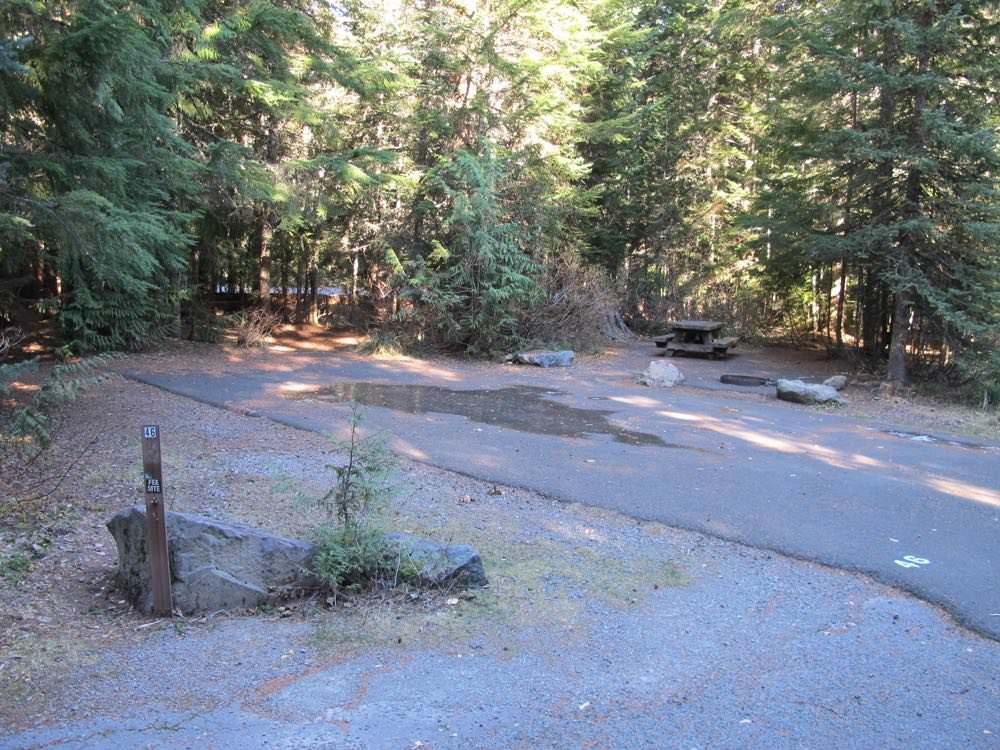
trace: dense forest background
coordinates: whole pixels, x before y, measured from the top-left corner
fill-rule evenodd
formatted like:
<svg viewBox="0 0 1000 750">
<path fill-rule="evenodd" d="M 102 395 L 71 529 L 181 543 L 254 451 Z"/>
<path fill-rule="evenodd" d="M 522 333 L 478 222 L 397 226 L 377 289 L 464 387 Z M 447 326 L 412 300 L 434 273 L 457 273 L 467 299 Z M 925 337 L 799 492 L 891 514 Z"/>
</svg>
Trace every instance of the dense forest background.
<svg viewBox="0 0 1000 750">
<path fill-rule="evenodd" d="M 337 287 L 351 322 L 401 342 L 489 355 L 532 343 L 586 343 L 619 311 L 639 330 L 679 317 L 718 317 L 743 336 L 811 338 L 901 383 L 914 375 L 957 383 L 980 404 L 1000 402 L 1000 6 L 977 0 L 349 0 L 6 0 L 0 7 L 0 328 L 42 317 L 55 322 L 66 352 L 134 349 L 165 333 L 203 340 L 218 336 L 217 302 L 226 297 L 273 307 L 299 322 L 317 322 L 319 289 Z"/>
</svg>

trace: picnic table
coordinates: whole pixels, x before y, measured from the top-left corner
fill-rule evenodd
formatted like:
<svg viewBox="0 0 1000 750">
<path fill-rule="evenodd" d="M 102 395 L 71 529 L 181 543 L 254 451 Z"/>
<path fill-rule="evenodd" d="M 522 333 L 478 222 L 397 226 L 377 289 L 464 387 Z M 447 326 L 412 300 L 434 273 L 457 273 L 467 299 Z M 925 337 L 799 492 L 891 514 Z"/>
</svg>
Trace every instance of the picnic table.
<svg viewBox="0 0 1000 750">
<path fill-rule="evenodd" d="M 738 342 L 738 337 L 723 337 L 717 336 L 723 327 L 723 323 L 717 321 L 699 320 L 683 320 L 672 323 L 670 327 L 672 332 L 654 340 L 657 347 L 664 349 L 664 353 L 669 352 L 673 357 L 678 351 L 683 352 L 706 353 L 713 359 L 719 356 L 726 356 L 729 349 Z"/>
</svg>

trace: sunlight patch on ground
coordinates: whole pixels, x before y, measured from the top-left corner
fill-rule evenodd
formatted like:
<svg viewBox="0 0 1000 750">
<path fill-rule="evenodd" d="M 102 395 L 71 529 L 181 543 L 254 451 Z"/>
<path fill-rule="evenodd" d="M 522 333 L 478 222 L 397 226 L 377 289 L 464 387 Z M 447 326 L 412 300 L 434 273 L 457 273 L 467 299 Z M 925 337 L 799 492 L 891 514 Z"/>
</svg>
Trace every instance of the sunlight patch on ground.
<svg viewBox="0 0 1000 750">
<path fill-rule="evenodd" d="M 375 361 L 374 366 L 380 369 L 391 369 L 396 372 L 401 369 L 410 373 L 435 377 L 451 382 L 457 382 L 463 379 L 460 375 L 451 370 L 436 366 L 428 362 L 406 356 L 391 357 L 386 361 Z"/>
<path fill-rule="evenodd" d="M 624 404 L 631 406 L 635 406 L 647 408 L 656 408 L 662 405 L 660 402 L 652 398 L 641 396 L 610 396 L 607 400 Z"/>
<path fill-rule="evenodd" d="M 954 479 L 938 476 L 930 476 L 927 482 L 933 488 L 943 493 L 969 500 L 996 507 L 1000 507 L 1000 492 L 969 483 Z"/>
<path fill-rule="evenodd" d="M 661 411 L 658 414 L 665 417 L 681 421 L 698 422 L 707 421 L 711 419 L 700 415 L 696 415 L 679 412 Z"/>
<path fill-rule="evenodd" d="M 316 390 L 317 388 L 316 384 L 311 384 L 294 381 L 287 381 L 279 386 L 279 390 L 283 392 L 302 393 Z"/>
<path fill-rule="evenodd" d="M 24 393 L 33 393 L 39 391 L 42 387 L 36 383 L 26 383 L 19 381 L 14 381 L 9 383 L 9 386 L 11 390 Z"/>
<path fill-rule="evenodd" d="M 738 424 L 708 416 L 680 412 L 658 411 L 659 415 L 676 420 L 693 423 L 698 427 L 742 441 L 761 448 L 787 454 L 807 455 L 832 467 L 851 470 L 866 469 L 875 469 L 892 479 L 906 480 L 925 484 L 942 493 L 963 499 L 1000 508 L 1000 492 L 960 480 L 934 475 L 927 475 L 908 467 L 898 466 L 858 453 L 848 455 L 815 443 L 794 442 L 783 438 L 746 428 Z"/>
<path fill-rule="evenodd" d="M 393 450 L 406 456 L 414 460 L 421 461 L 429 461 L 429 456 L 425 451 L 406 441 L 397 438 L 393 443 Z"/>
<path fill-rule="evenodd" d="M 285 352 L 301 351 L 314 352 L 330 351 L 342 348 L 356 346 L 360 340 L 357 336 L 345 335 L 346 336 L 329 337 L 313 340 L 291 341 L 287 339 L 281 339 L 282 343 L 271 344 L 268 348 L 270 351 Z"/>
<path fill-rule="evenodd" d="M 815 443 L 797 442 L 759 430 L 747 428 L 741 423 L 703 415 L 669 411 L 660 411 L 656 414 L 675 420 L 692 423 L 701 428 L 748 443 L 757 447 L 786 454 L 810 456 L 834 468 L 845 469 L 857 468 L 861 466 L 884 469 L 890 468 L 884 463 L 859 454 L 847 456 L 840 452 Z"/>
<path fill-rule="evenodd" d="M 859 466 L 875 468 L 890 468 L 884 461 L 856 453 L 851 455 L 851 461 Z"/>
</svg>

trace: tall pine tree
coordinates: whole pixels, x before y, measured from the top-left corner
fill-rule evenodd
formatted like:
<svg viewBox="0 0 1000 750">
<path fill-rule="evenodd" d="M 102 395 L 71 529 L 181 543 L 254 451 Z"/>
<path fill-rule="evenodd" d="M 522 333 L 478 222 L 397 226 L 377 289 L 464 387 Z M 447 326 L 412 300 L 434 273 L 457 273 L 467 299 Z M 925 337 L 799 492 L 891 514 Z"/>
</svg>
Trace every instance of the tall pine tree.
<svg viewBox="0 0 1000 750">
<path fill-rule="evenodd" d="M 859 274 L 860 332 L 872 357 L 887 357 L 886 379 L 895 385 L 907 381 L 907 351 L 914 325 L 939 328 L 954 341 L 973 341 L 998 330 L 995 312 L 1000 291 L 1000 193 L 996 190 L 1000 155 L 995 127 L 997 100 L 988 93 L 1000 74 L 1000 59 L 997 55 L 997 15 L 994 3 L 896 0 L 875 3 L 848 0 L 817 4 L 783 20 L 776 30 L 785 45 L 786 82 L 771 112 L 774 160 L 786 168 L 774 174 L 758 205 L 758 215 L 767 232 L 760 240 L 780 249 L 771 260 L 775 272 L 840 258 Z"/>
</svg>

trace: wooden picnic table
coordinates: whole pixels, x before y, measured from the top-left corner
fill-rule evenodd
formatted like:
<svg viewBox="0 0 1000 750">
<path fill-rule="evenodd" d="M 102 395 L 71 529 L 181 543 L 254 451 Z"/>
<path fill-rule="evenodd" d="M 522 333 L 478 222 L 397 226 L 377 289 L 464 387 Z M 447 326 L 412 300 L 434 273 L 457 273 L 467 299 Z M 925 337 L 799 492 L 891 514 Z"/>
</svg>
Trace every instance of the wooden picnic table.
<svg viewBox="0 0 1000 750">
<path fill-rule="evenodd" d="M 728 354 L 728 350 L 738 342 L 738 337 L 719 337 L 718 333 L 722 330 L 724 324 L 718 321 L 702 320 L 679 320 L 670 325 L 672 332 L 664 336 L 654 339 L 656 346 L 664 349 L 664 353 L 668 352 L 673 356 L 679 351 L 684 352 L 705 353 L 714 359 L 718 356 L 724 356 Z"/>
</svg>

